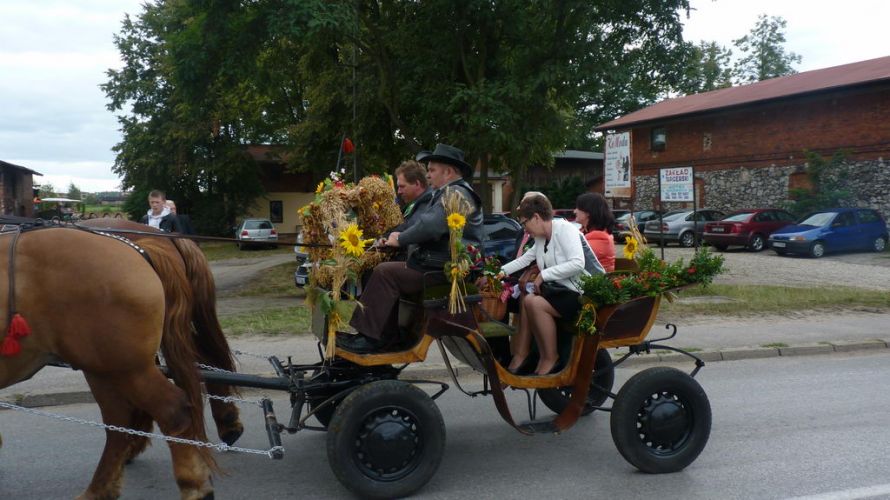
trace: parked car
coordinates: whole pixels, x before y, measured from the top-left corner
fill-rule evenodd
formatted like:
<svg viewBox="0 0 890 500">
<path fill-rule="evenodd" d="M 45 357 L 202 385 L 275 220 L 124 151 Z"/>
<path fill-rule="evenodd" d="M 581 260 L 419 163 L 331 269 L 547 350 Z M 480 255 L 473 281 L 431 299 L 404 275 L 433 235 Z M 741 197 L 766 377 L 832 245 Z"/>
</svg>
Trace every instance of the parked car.
<svg viewBox="0 0 890 500">
<path fill-rule="evenodd" d="M 676 242 L 685 248 L 694 246 L 696 239 L 700 239 L 703 233 L 705 222 L 720 220 L 724 215 L 721 211 L 710 209 L 701 209 L 696 211 L 688 210 L 672 214 L 665 214 L 662 218 L 661 224 L 658 219 L 650 221 L 645 224 L 644 235 L 649 242 L 660 246 L 662 242 L 666 245 L 671 242 Z"/>
<path fill-rule="evenodd" d="M 703 237 L 703 242 L 721 251 L 730 246 L 743 246 L 756 253 L 767 247 L 767 240 L 774 231 L 783 227 L 794 224 L 795 219 L 793 215 L 784 210 L 771 209 L 751 209 L 737 211 L 716 222 L 705 223 Z"/>
<path fill-rule="evenodd" d="M 871 209 L 849 208 L 835 208 L 812 213 L 802 219 L 795 225 L 785 227 L 774 232 L 769 239 L 770 247 L 780 256 L 787 253 L 806 254 L 816 258 L 823 256 L 826 252 L 861 250 L 880 252 L 885 250 L 888 239 L 888 230 L 885 221 L 877 211 Z"/>
<path fill-rule="evenodd" d="M 572 209 L 553 209 L 553 216 L 560 217 L 568 221 L 573 222 L 575 219 L 575 215 L 573 207 Z"/>
<path fill-rule="evenodd" d="M 245 219 L 239 224 L 235 230 L 235 238 L 238 242 L 238 248 L 242 250 L 249 247 L 267 246 L 278 242 L 278 235 L 272 223 L 269 219 Z"/>
<path fill-rule="evenodd" d="M 504 263 L 514 259 L 524 232 L 521 225 L 515 220 L 504 214 L 486 214 L 483 220 L 483 254 L 488 255 L 496 255 Z M 302 241 L 302 233 L 297 236 L 298 245 L 293 247 L 299 264 L 294 276 L 295 285 L 302 288 L 308 281 L 308 276 L 312 263 L 308 261 L 306 250 L 299 246 Z"/>
<path fill-rule="evenodd" d="M 613 232 L 613 236 L 616 243 L 623 243 L 630 232 L 630 221 L 631 213 L 626 211 L 620 216 L 616 216 L 616 224 Z M 633 211 L 634 220 L 641 230 L 647 221 L 657 219 L 661 212 L 654 210 Z"/>
</svg>

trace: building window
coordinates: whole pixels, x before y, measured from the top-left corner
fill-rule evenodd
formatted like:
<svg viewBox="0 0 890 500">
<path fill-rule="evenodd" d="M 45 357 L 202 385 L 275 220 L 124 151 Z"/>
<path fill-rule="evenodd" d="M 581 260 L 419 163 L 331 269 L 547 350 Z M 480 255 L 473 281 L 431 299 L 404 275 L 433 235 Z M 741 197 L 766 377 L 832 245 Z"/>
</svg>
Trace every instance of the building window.
<svg viewBox="0 0 890 500">
<path fill-rule="evenodd" d="M 666 129 L 663 127 L 651 128 L 651 151 L 661 151 L 665 150 L 666 144 Z"/>
<path fill-rule="evenodd" d="M 274 201 L 270 201 L 270 205 L 269 209 L 270 213 L 270 221 L 274 223 L 283 223 L 283 201 L 276 200 Z"/>
</svg>

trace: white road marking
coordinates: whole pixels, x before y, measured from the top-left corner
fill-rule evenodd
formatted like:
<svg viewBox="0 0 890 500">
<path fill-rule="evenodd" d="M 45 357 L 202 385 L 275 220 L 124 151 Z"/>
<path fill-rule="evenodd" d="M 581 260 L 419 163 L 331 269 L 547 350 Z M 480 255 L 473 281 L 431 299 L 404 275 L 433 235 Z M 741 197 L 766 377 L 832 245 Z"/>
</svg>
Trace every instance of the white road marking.
<svg viewBox="0 0 890 500">
<path fill-rule="evenodd" d="M 890 496 L 890 484 L 884 484 L 831 492 L 813 495 L 794 497 L 786 500 L 851 500 L 871 498 L 887 495 Z"/>
</svg>

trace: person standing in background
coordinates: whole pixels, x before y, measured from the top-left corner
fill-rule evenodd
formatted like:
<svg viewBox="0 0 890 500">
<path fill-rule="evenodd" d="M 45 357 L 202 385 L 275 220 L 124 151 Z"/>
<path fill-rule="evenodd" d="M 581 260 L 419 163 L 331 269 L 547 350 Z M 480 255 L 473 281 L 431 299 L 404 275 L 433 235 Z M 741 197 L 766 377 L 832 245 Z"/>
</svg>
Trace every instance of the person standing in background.
<svg viewBox="0 0 890 500">
<path fill-rule="evenodd" d="M 179 221 L 182 234 L 188 234 L 186 235 L 195 234 L 191 224 L 190 216 L 183 214 L 178 214 L 176 205 L 174 200 L 167 199 L 165 203 L 169 209 L 172 214 L 176 216 Z"/>
<path fill-rule="evenodd" d="M 150 208 L 145 216 L 141 220 L 142 223 L 166 232 L 176 232 L 181 233 L 182 231 L 178 217 L 166 206 L 166 197 L 164 192 L 159 190 L 152 190 L 148 196 L 148 200 Z"/>
</svg>

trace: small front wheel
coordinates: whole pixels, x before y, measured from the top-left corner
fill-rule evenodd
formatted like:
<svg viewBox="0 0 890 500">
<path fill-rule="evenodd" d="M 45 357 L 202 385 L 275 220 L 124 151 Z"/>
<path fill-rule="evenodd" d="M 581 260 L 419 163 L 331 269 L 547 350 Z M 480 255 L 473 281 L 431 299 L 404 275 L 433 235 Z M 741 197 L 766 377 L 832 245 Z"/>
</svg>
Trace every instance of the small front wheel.
<svg viewBox="0 0 890 500">
<path fill-rule="evenodd" d="M 610 423 L 613 440 L 618 450 L 627 461 L 643 472 L 656 474 L 680 471 L 693 462 L 705 447 L 709 437 L 711 425 L 711 408 L 707 397 L 700 385 L 689 375 L 677 369 L 668 367 L 654 367 L 642 371 L 631 377 L 618 393 L 612 411 Z"/>
<path fill-rule="evenodd" d="M 825 247 L 824 243 L 820 241 L 816 241 L 811 245 L 810 252 L 811 257 L 815 258 L 819 258 L 825 255 Z"/>
<path fill-rule="evenodd" d="M 765 247 L 765 241 L 763 236 L 759 234 L 755 234 L 751 239 L 748 246 L 749 250 L 754 252 L 758 252 L 762 251 Z"/>
<path fill-rule="evenodd" d="M 435 474 L 444 453 L 445 435 L 444 421 L 439 410 L 428 394 L 411 384 L 396 380 L 384 380 L 369 383 L 352 391 L 337 407 L 328 426 L 327 450 L 330 466 L 340 482 L 356 495 L 366 498 L 391 498 L 408 496 L 423 487 Z"/>
</svg>

